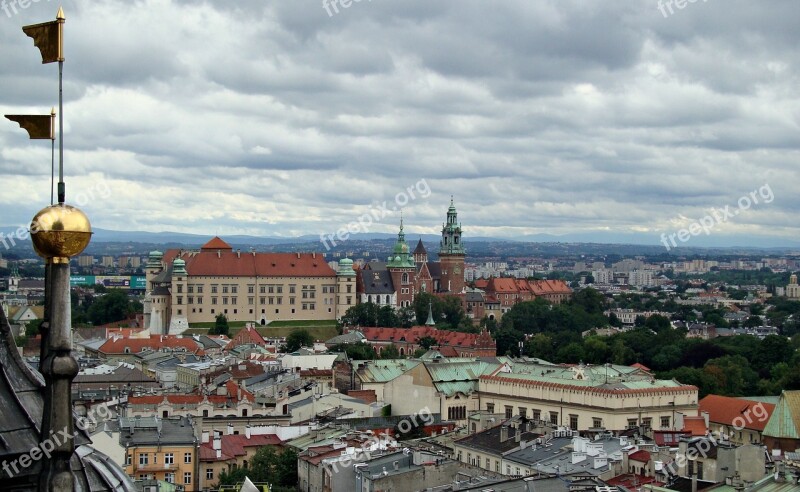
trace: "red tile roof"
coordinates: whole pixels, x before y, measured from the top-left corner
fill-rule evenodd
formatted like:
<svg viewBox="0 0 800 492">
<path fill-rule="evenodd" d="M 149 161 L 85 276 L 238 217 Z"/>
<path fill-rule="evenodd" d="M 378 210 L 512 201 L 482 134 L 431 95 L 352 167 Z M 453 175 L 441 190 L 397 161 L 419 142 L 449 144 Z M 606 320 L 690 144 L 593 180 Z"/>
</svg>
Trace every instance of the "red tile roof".
<svg viewBox="0 0 800 492">
<path fill-rule="evenodd" d="M 702 436 L 706 435 L 708 430 L 705 421 L 703 417 L 696 417 L 684 416 L 684 431 L 691 432 L 691 436 Z"/>
<path fill-rule="evenodd" d="M 175 258 L 179 257 L 186 262 L 185 268 L 190 276 L 269 277 L 335 277 L 336 273 L 328 264 L 322 256 L 315 253 L 282 253 L 234 252 L 230 250 L 213 250 L 202 249 L 198 252 L 173 249 L 167 251 L 164 255 L 164 262 L 170 265 Z"/>
<path fill-rule="evenodd" d="M 282 440 L 276 434 L 253 435 L 248 439 L 245 433 L 236 435 L 225 435 L 221 436 L 221 458 L 216 458 L 216 452 L 213 448 L 213 435 L 207 443 L 200 444 L 200 461 L 226 461 L 241 456 L 247 456 L 247 447 L 259 447 L 268 445 L 277 446 L 282 444 Z"/>
<path fill-rule="evenodd" d="M 250 401 L 251 403 L 255 401 L 253 393 L 241 388 L 234 381 L 228 381 L 225 385 L 226 393 L 223 395 L 216 394 L 204 395 L 198 392 L 187 394 L 148 395 L 144 396 L 130 396 L 128 399 L 128 405 L 159 405 L 165 400 L 170 404 L 174 406 L 179 405 L 193 405 L 200 404 L 205 399 L 213 405 L 223 405 L 227 403 L 235 402 L 239 401 L 239 391 L 241 391 L 241 401 Z"/>
<path fill-rule="evenodd" d="M 183 348 L 188 352 L 203 355 L 204 353 L 200 344 L 191 337 L 180 337 L 173 335 L 150 335 L 150 338 L 131 338 L 127 337 L 119 338 L 110 338 L 99 347 L 98 351 L 105 354 L 123 354 L 127 353 L 134 354 L 139 353 L 147 349 L 154 350 L 158 350 L 162 348 L 169 348 L 174 349 Z"/>
<path fill-rule="evenodd" d="M 415 343 L 417 339 L 430 336 L 436 339 L 440 345 L 456 347 L 477 347 L 486 342 L 485 337 L 482 337 L 478 334 L 441 330 L 428 326 L 415 326 L 407 329 L 403 328 L 371 327 L 362 328 L 362 332 L 368 342 L 390 342 L 395 343 L 400 342 Z"/>
<path fill-rule="evenodd" d="M 650 461 L 650 453 L 645 450 L 639 450 L 629 455 L 629 460 L 633 460 L 641 462 L 646 463 Z"/>
<path fill-rule="evenodd" d="M 202 246 L 201 245 L 201 250 L 232 250 L 232 246 L 217 236 L 216 236 L 210 240 Z"/>
<path fill-rule="evenodd" d="M 253 344 L 263 347 L 267 345 L 267 344 L 263 337 L 259 334 L 257 330 L 248 326 L 248 327 L 241 329 L 231 340 L 225 347 L 226 352 L 240 345 Z"/>
<path fill-rule="evenodd" d="M 637 362 L 637 363 L 632 364 L 630 367 L 632 367 L 640 369 L 646 372 L 651 372 L 651 369 L 644 365 Z"/>
<path fill-rule="evenodd" d="M 752 430 L 763 431 L 775 407 L 774 404 L 717 395 L 708 395 L 699 401 L 699 412 L 709 412 L 709 422 L 717 423 Z"/>
</svg>

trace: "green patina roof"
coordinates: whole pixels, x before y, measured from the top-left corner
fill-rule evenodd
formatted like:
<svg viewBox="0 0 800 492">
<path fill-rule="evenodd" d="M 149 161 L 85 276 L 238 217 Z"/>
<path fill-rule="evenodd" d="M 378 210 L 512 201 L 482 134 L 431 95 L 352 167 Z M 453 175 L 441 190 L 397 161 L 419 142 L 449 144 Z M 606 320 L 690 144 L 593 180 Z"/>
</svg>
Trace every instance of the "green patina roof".
<svg viewBox="0 0 800 492">
<path fill-rule="evenodd" d="M 400 229 L 398 235 L 398 239 L 394 247 L 392 255 L 388 260 L 387 267 L 392 268 L 416 268 L 416 265 L 413 259 L 410 255 L 410 248 L 406 242 L 403 227 L 402 216 L 401 218 Z"/>
<path fill-rule="evenodd" d="M 576 386 L 601 388 L 610 390 L 666 388 L 679 387 L 681 383 L 671 380 L 657 380 L 638 369 L 620 365 L 578 366 L 557 366 L 541 364 L 534 364 L 518 363 L 512 366 L 512 373 L 497 374 L 500 376 L 515 379 Z M 582 373 L 582 379 L 577 378 Z"/>
<path fill-rule="evenodd" d="M 400 359 L 392 359 L 390 360 L 364 361 L 354 361 L 352 366 L 357 367 L 362 363 L 364 367 L 357 370 L 358 377 L 365 383 L 382 383 L 390 381 L 398 377 L 404 373 L 422 363 L 418 360 Z"/>
<path fill-rule="evenodd" d="M 780 398 L 779 402 L 775 408 L 763 432 L 765 436 L 780 438 L 798 439 L 800 435 L 797 428 L 800 428 L 800 391 L 783 391 Z"/>
</svg>

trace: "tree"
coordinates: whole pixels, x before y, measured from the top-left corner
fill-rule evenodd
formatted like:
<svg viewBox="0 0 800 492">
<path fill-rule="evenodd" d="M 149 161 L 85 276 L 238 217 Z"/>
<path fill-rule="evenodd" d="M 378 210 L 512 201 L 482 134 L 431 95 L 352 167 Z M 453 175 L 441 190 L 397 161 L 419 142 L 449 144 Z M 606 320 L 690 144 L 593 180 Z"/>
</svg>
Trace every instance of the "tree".
<svg viewBox="0 0 800 492">
<path fill-rule="evenodd" d="M 547 335 L 539 333 L 534 335 L 524 342 L 524 353 L 526 356 L 539 358 L 544 360 L 551 361 L 555 355 L 553 338 Z"/>
<path fill-rule="evenodd" d="M 438 340 L 430 335 L 426 335 L 426 336 L 418 338 L 416 342 L 419 346 L 427 351 L 432 347 L 438 344 Z"/>
<path fill-rule="evenodd" d="M 87 314 L 89 320 L 95 325 L 99 325 L 127 319 L 131 315 L 142 309 L 137 309 L 141 304 L 137 302 L 132 302 L 127 293 L 120 289 L 109 289 L 107 293 L 95 299 L 88 309 Z"/>
<path fill-rule="evenodd" d="M 388 344 L 390 345 L 384 346 L 381 350 L 380 355 L 382 359 L 400 359 L 400 353 L 396 345 L 392 344 Z"/>
<path fill-rule="evenodd" d="M 295 351 L 304 346 L 311 346 L 314 342 L 313 336 L 305 329 L 298 329 L 293 331 L 287 336 L 285 350 L 290 353 Z"/>
<path fill-rule="evenodd" d="M 216 317 L 214 326 L 209 330 L 209 334 L 216 335 L 220 335 L 229 336 L 229 326 L 227 318 L 224 314 L 220 313 Z"/>
<path fill-rule="evenodd" d="M 758 327 L 762 325 L 763 323 L 760 317 L 754 315 L 747 318 L 744 323 L 744 327 Z"/>
<path fill-rule="evenodd" d="M 357 342 L 359 343 L 347 344 L 341 344 L 334 346 L 329 349 L 329 352 L 333 353 L 340 352 L 344 352 L 350 360 L 371 360 L 377 358 L 376 352 L 371 345 L 363 342 Z"/>
</svg>

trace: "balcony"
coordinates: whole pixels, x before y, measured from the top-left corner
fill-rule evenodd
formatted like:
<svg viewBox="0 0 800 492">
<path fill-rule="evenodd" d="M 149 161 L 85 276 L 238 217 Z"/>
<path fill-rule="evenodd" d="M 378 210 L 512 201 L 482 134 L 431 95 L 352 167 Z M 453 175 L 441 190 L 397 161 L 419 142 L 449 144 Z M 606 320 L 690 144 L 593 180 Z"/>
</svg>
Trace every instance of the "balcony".
<svg viewBox="0 0 800 492">
<path fill-rule="evenodd" d="M 173 472 L 178 470 L 178 466 L 176 463 L 168 464 L 163 463 L 159 464 L 141 464 L 135 463 L 131 466 L 133 467 L 133 472 L 136 473 L 143 472 L 141 473 L 154 472 L 167 472 L 171 471 Z"/>
</svg>

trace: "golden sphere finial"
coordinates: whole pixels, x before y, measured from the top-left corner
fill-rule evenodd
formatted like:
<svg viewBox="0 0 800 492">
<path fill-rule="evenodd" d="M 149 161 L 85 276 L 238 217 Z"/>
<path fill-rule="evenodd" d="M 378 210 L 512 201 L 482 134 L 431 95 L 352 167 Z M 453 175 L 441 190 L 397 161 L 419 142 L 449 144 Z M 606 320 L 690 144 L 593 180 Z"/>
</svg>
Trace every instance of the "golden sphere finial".
<svg viewBox="0 0 800 492">
<path fill-rule="evenodd" d="M 90 223 L 87 216 L 78 208 L 63 203 L 46 207 L 37 213 L 32 220 L 30 231 L 34 250 L 40 256 L 53 263 L 68 263 L 69 259 L 81 253 L 89 244 L 92 232 Z"/>
</svg>

